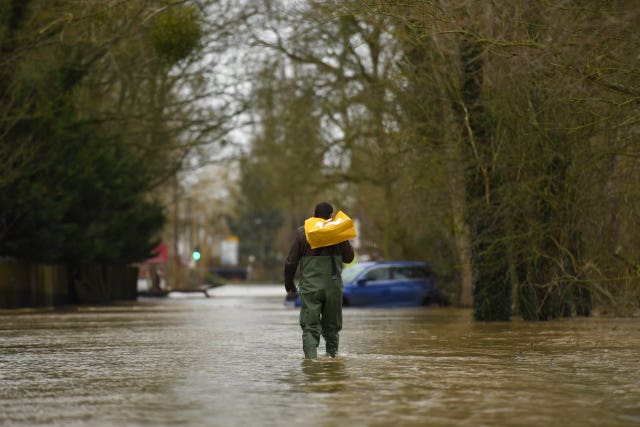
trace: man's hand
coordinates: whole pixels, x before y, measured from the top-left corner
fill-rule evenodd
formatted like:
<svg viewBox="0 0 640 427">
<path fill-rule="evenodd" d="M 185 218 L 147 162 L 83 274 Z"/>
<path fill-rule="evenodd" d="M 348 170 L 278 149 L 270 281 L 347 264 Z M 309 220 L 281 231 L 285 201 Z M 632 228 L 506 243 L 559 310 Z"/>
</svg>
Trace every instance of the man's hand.
<svg viewBox="0 0 640 427">
<path fill-rule="evenodd" d="M 287 292 L 286 299 L 287 300 L 293 300 L 297 299 L 298 294 L 297 291 L 298 290 L 294 290 Z"/>
</svg>

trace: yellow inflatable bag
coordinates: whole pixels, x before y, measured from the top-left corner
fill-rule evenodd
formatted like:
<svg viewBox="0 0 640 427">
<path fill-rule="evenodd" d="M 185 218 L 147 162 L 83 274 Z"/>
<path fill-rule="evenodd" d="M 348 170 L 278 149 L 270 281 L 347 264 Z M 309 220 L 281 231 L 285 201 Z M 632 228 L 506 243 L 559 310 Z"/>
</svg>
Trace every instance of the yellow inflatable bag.
<svg viewBox="0 0 640 427">
<path fill-rule="evenodd" d="M 305 220 L 304 226 L 306 237 L 312 249 L 337 244 L 356 237 L 356 231 L 354 225 L 353 220 L 341 211 L 338 211 L 334 218 L 326 220 L 322 218 L 312 217 Z"/>
</svg>

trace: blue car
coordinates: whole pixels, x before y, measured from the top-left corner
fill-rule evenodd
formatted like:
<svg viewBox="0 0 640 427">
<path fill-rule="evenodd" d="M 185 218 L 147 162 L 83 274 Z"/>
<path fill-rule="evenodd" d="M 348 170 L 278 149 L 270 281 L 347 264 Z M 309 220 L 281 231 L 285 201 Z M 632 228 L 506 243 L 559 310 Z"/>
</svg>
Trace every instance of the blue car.
<svg viewBox="0 0 640 427">
<path fill-rule="evenodd" d="M 446 304 L 446 298 L 437 284 L 436 277 L 429 263 L 414 261 L 374 261 L 358 263 L 343 269 L 342 276 L 344 286 L 343 293 L 343 307 L 368 307 L 372 306 L 383 307 L 416 306 L 432 304 Z M 299 297 L 293 305 L 297 306 L 301 305 Z"/>
</svg>

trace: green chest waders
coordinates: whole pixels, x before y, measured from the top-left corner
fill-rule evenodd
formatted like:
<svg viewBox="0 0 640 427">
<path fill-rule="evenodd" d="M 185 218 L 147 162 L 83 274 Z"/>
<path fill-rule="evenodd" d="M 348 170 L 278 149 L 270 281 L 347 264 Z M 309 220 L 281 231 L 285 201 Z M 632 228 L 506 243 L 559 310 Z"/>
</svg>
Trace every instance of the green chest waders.
<svg viewBox="0 0 640 427">
<path fill-rule="evenodd" d="M 342 269 L 342 262 L 340 256 L 326 255 L 320 256 L 306 256 L 301 258 L 301 277 L 299 285 L 299 290 L 302 303 L 300 313 L 300 324 L 302 331 L 303 350 L 306 358 L 316 358 L 321 334 L 325 340 L 327 353 L 333 358 L 337 354 L 339 342 L 339 332 L 342 327 L 342 282 L 340 274 Z"/>
</svg>

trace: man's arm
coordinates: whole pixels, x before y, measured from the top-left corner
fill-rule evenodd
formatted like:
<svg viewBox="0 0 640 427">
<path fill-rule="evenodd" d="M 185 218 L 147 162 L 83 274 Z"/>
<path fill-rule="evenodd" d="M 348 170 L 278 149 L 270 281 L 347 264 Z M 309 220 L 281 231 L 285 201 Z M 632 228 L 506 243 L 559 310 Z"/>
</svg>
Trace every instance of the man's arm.
<svg viewBox="0 0 640 427">
<path fill-rule="evenodd" d="M 349 240 L 346 241 L 341 243 L 340 242 L 342 259 L 343 263 L 347 264 L 352 262 L 355 256 L 353 247 L 352 246 Z"/>
<path fill-rule="evenodd" d="M 300 257 L 300 248 L 298 235 L 296 233 L 296 237 L 292 243 L 290 248 L 289 253 L 285 261 L 284 272 L 284 283 L 285 289 L 288 294 L 296 291 L 294 280 L 295 274 L 297 270 Z"/>
</svg>

